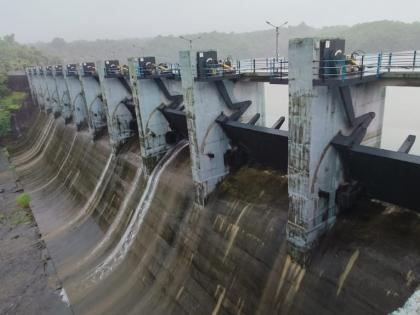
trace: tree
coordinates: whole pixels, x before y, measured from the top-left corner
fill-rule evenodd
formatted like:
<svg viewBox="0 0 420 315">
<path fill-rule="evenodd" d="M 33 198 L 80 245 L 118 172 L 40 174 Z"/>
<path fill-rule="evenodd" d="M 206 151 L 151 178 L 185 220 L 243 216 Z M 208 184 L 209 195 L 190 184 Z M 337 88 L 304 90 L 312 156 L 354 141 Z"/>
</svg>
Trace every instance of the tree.
<svg viewBox="0 0 420 315">
<path fill-rule="evenodd" d="M 14 34 L 11 34 L 4 36 L 4 41 L 10 44 L 16 43 L 15 42 L 15 36 Z"/>
<path fill-rule="evenodd" d="M 57 49 L 63 49 L 66 45 L 66 41 L 62 38 L 57 37 L 55 38 L 51 41 L 51 46 Z"/>
</svg>

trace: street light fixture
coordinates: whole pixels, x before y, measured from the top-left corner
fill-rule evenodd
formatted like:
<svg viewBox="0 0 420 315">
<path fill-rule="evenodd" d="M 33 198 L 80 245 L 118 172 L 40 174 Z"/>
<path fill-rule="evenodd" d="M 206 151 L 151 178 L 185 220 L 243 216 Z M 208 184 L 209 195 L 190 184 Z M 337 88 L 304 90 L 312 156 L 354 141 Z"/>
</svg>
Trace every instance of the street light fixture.
<svg viewBox="0 0 420 315">
<path fill-rule="evenodd" d="M 195 38 L 187 38 L 183 36 L 179 36 L 179 38 L 184 40 L 188 42 L 189 42 L 189 47 L 191 51 L 192 49 L 192 45 L 193 41 L 198 40 L 202 38 L 202 36 L 199 36 Z"/>
<path fill-rule="evenodd" d="M 271 26 L 275 29 L 276 33 L 276 59 L 278 62 L 279 56 L 279 31 L 280 27 L 282 27 L 288 24 L 288 21 L 287 21 L 280 25 L 275 25 L 268 21 L 266 21 L 266 25 L 267 24 Z"/>
</svg>

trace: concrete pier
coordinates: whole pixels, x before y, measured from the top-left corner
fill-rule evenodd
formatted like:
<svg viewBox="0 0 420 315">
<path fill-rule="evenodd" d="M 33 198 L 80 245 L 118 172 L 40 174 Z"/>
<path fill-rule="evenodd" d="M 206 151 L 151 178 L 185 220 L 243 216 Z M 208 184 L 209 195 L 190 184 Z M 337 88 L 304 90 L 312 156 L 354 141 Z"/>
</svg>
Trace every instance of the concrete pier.
<svg viewBox="0 0 420 315">
<path fill-rule="evenodd" d="M 99 84 L 99 80 L 96 74 L 95 65 L 96 64 L 92 63 L 85 62 L 80 65 L 79 70 L 79 79 L 81 84 L 82 92 L 86 103 L 90 134 L 91 134 L 92 139 L 96 139 L 101 133 L 107 129 L 107 120 L 106 111 L 105 107 L 103 103 L 102 92 Z"/>
<path fill-rule="evenodd" d="M 229 108 L 226 100 L 222 96 L 216 85 L 223 85 L 227 93 L 226 97 L 231 98 L 232 102 L 250 102 L 249 106 L 240 119 L 246 121 L 250 119 L 257 113 L 263 114 L 260 122 L 264 123 L 264 83 L 245 81 L 230 80 L 226 78 L 220 78 L 216 80 L 197 79 L 196 64 L 196 59 L 191 56 L 190 51 L 182 51 L 180 55 L 180 61 L 182 84 L 188 129 L 193 178 L 196 190 L 196 202 L 201 205 L 205 204 L 208 196 L 215 188 L 217 184 L 228 174 L 229 170 L 224 160 L 225 153 L 230 149 L 230 140 L 216 121 L 222 112 L 228 116 L 240 109 Z"/>
<path fill-rule="evenodd" d="M 36 94 L 36 101 L 37 103 L 40 107 L 40 109 L 46 112 L 47 108 L 47 102 L 46 98 L 47 96 L 46 85 L 43 74 L 41 74 L 42 68 L 43 67 L 36 67 L 36 69 L 32 71 L 33 75 L 32 76 L 32 86 L 33 86 L 35 90 L 34 94 Z"/>
<path fill-rule="evenodd" d="M 295 258 L 304 262 L 309 258 L 308 251 L 321 234 L 334 224 L 339 209 L 336 204 L 336 191 L 343 182 L 343 169 L 338 154 L 329 143 L 338 132 L 348 135 L 363 121 L 361 117 L 372 112 L 376 117 L 369 126 L 364 142 L 379 146 L 379 140 L 382 130 L 382 123 L 385 100 L 385 88 L 382 82 L 376 81 L 339 87 L 318 82 L 320 52 L 322 45 L 331 45 L 325 41 L 311 38 L 290 40 L 289 47 L 289 164 L 288 170 L 289 180 L 289 218 L 287 228 L 287 235 L 291 253 Z"/>
<path fill-rule="evenodd" d="M 133 127 L 136 121 L 135 112 L 131 113 L 127 106 L 127 103 L 132 101 L 132 96 L 127 79 L 118 73 L 106 73 L 108 68 L 113 61 L 107 60 L 106 62 L 98 61 L 96 64 L 96 68 L 99 79 L 107 120 L 108 131 L 110 136 L 110 141 L 114 150 L 118 150 L 119 146 L 134 134 Z"/>
<path fill-rule="evenodd" d="M 42 79 L 40 83 L 43 87 L 45 104 L 45 109 L 47 113 L 51 113 L 53 110 L 53 103 L 51 94 L 52 94 L 55 88 L 55 85 L 53 85 L 48 81 L 52 81 L 50 76 L 47 80 L 46 68 L 45 66 L 41 66 L 40 68 L 42 72 L 40 75 Z"/>
<path fill-rule="evenodd" d="M 62 65 L 53 67 L 53 74 L 56 86 L 57 92 L 58 102 L 60 105 L 61 116 L 62 116 L 66 123 L 68 123 L 72 120 L 73 116 L 73 111 L 69 94 L 64 75 L 64 71 Z"/>
<path fill-rule="evenodd" d="M 58 118 L 61 114 L 61 103 L 60 105 L 61 100 L 60 99 L 58 89 L 55 80 L 52 66 L 47 66 L 45 69 L 45 79 L 49 96 L 48 101 L 49 99 L 49 102 L 50 108 L 55 118 Z"/>
<path fill-rule="evenodd" d="M 129 58 L 130 79 L 133 101 L 136 113 L 140 144 L 140 151 L 143 163 L 146 167 L 148 173 L 150 173 L 162 155 L 166 153 L 171 146 L 166 140 L 166 136 L 170 129 L 169 123 L 159 109 L 162 106 L 171 106 L 174 101 L 173 98 L 182 97 L 182 90 L 181 81 L 176 79 L 157 75 L 153 76 L 139 76 L 139 58 Z"/>
<path fill-rule="evenodd" d="M 44 110 L 45 106 L 44 102 L 42 98 L 42 93 L 40 82 L 41 78 L 38 72 L 39 71 L 38 69 L 34 67 L 34 68 L 27 70 L 28 74 L 28 81 L 30 85 L 31 93 L 33 100 L 37 106 L 39 106 L 40 110 Z"/>
<path fill-rule="evenodd" d="M 66 69 L 63 72 L 69 97 L 69 99 L 73 113 L 74 121 L 76 125 L 78 130 L 88 126 L 88 122 L 89 122 L 87 105 L 84 94 L 82 89 L 82 85 L 78 74 L 80 70 L 79 65 L 76 64 L 72 65 L 67 65 Z"/>
<path fill-rule="evenodd" d="M 29 88 L 32 100 L 36 106 L 40 106 L 38 102 L 37 91 L 36 87 L 34 83 L 35 79 L 34 78 L 34 69 L 30 68 L 26 68 L 25 70 L 26 76 L 28 80 Z"/>
</svg>

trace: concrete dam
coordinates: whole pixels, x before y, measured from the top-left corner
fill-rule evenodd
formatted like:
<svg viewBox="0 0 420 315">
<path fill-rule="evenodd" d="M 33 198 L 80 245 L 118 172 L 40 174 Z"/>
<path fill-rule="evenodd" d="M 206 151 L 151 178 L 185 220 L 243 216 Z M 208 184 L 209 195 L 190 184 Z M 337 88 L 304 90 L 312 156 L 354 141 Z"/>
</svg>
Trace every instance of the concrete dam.
<svg viewBox="0 0 420 315">
<path fill-rule="evenodd" d="M 27 68 L 28 80 L 35 109 L 23 137 L 7 147 L 20 184 L 32 198 L 31 207 L 67 300 L 69 314 L 208 314 L 215 315 L 268 314 L 389 314 L 404 306 L 420 286 L 420 195 L 415 180 L 420 178 L 420 157 L 408 153 L 416 137 L 409 136 L 396 152 L 379 148 L 386 86 L 420 86 L 415 55 L 402 54 L 363 56 L 348 60 L 344 54 L 344 41 L 320 39 L 293 39 L 289 44 L 289 60 L 259 60 L 218 63 L 217 52 L 181 52 L 179 65 L 158 64 L 153 58 L 132 58 L 125 67 L 116 61 Z M 289 88 L 289 130 L 282 130 L 283 116 L 272 126 L 265 125 L 264 84 L 287 84 Z M 407 59 L 415 63 L 408 71 Z"/>
</svg>

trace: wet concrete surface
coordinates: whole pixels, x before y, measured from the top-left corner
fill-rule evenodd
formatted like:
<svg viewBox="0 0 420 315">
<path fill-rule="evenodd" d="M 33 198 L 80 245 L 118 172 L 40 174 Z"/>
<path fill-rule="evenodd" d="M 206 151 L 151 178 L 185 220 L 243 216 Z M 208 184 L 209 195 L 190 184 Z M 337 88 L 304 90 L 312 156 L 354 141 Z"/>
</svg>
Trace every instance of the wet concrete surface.
<svg viewBox="0 0 420 315">
<path fill-rule="evenodd" d="M 325 235 L 315 249 L 310 267 L 303 268 L 292 261 L 287 254 L 285 231 L 288 213 L 287 178 L 277 172 L 253 167 L 245 167 L 227 177 L 210 197 L 208 205 L 203 208 L 195 206 L 188 147 L 174 155 L 152 182 L 142 172 L 138 149 L 134 144 L 117 157 L 112 157 L 106 141 L 91 142 L 85 132 L 76 133 L 73 125 L 66 126 L 60 121 L 51 122 L 48 117 L 40 115 L 31 134 L 9 148 L 22 184 L 33 197 L 32 208 L 46 244 L 68 295 L 75 314 L 189 314 L 234 315 L 257 314 L 386 314 L 402 306 L 420 284 L 420 218 L 417 213 L 367 200 L 359 203 L 350 212 L 340 215 L 334 228 Z M 144 202 L 144 193 L 151 199 Z M 131 227 L 138 224 L 138 230 Z"/>
<path fill-rule="evenodd" d="M 7 153 L 4 148 L 0 148 L 0 280 L 0 314 L 40 314 L 62 315 L 73 314 L 71 307 L 65 304 L 60 296 L 61 284 L 56 275 L 54 267 L 35 221 L 32 215 L 31 209 L 23 209 L 16 205 L 16 198 L 22 191 L 13 168 L 9 163 Z"/>
</svg>

